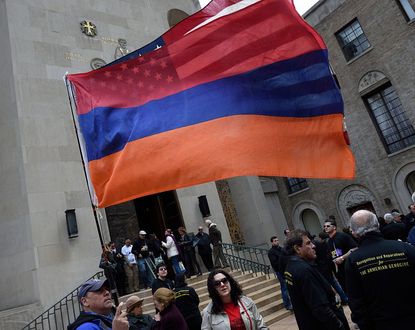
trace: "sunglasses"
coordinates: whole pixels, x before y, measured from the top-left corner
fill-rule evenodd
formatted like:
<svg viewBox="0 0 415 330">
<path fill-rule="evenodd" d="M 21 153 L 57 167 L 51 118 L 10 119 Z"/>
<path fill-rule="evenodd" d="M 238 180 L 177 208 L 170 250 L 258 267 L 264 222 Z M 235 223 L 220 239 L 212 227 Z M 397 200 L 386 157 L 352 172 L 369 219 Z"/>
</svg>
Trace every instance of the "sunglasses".
<svg viewBox="0 0 415 330">
<path fill-rule="evenodd" d="M 215 287 L 220 287 L 222 283 L 223 284 L 227 284 L 228 283 L 228 279 L 226 277 L 220 280 L 216 281 L 213 282 L 213 283 Z"/>
<path fill-rule="evenodd" d="M 324 228 L 327 228 L 333 226 L 331 225 L 324 225 Z"/>
<path fill-rule="evenodd" d="M 160 271 L 165 271 L 168 269 L 164 267 L 160 267 L 159 270 Z"/>
</svg>

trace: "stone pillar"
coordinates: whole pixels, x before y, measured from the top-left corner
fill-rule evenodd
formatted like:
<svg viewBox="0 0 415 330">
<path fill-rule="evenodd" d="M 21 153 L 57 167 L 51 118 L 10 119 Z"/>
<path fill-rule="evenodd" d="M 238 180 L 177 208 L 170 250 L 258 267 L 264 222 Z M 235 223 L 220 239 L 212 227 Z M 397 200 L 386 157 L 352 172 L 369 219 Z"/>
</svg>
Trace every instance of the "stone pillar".
<svg viewBox="0 0 415 330">
<path fill-rule="evenodd" d="M 233 199 L 239 219 L 240 226 L 244 236 L 246 245 L 253 246 L 268 246 L 268 241 L 271 236 L 276 234 L 278 229 L 277 222 L 282 222 L 285 226 L 286 224 L 285 216 L 283 219 L 273 219 L 264 194 L 259 178 L 255 176 L 251 176 L 247 177 L 237 177 L 228 180 Z M 282 209 L 280 213 L 283 217 Z"/>
<path fill-rule="evenodd" d="M 218 193 L 214 182 L 207 183 L 190 187 L 176 190 L 183 218 L 187 231 L 197 233 L 197 229 L 200 225 L 204 226 L 206 233 L 207 229 L 198 206 L 198 196 L 206 195 L 211 214 L 210 219 L 217 224 L 218 228 L 222 234 L 222 238 L 225 243 L 232 243 L 226 221 L 222 208 Z"/>
</svg>

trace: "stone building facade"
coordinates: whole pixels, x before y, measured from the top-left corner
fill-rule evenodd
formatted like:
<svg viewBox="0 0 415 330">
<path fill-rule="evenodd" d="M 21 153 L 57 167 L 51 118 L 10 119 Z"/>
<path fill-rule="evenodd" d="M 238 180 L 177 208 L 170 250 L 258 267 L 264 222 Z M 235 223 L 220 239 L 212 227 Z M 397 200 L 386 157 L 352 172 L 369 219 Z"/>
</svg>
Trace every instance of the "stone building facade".
<svg viewBox="0 0 415 330">
<path fill-rule="evenodd" d="M 353 181 L 333 180 L 308 180 L 299 187 L 295 185 L 287 186 L 287 180 L 282 178 L 276 179 L 280 192 L 279 197 L 285 213 L 293 227 L 308 228 L 315 234 L 329 215 L 334 215 L 341 226 L 346 226 L 351 213 L 360 208 L 372 209 L 380 216 L 392 209 L 397 209 L 404 213 L 408 213 L 408 206 L 411 202 L 411 194 L 415 189 L 415 142 L 413 126 L 415 128 L 415 94 L 414 87 L 415 67 L 412 62 L 415 55 L 415 2 L 408 0 L 369 0 L 365 1 L 351 0 L 321 0 L 303 16 L 319 32 L 328 47 L 330 62 L 339 82 L 345 105 L 345 121 L 357 167 L 356 177 Z"/>
<path fill-rule="evenodd" d="M 66 72 L 83 72 L 113 60 L 129 50 L 134 50 L 152 41 L 159 36 L 186 13 L 192 13 L 200 8 L 198 1 L 186 0 L 144 0 L 140 1 L 126 0 L 69 1 L 59 0 L 34 1 L 24 0 L 0 0 L 0 65 L 1 157 L 0 175 L 2 180 L 1 190 L 0 245 L 2 252 L 0 259 L 0 293 L 3 298 L 0 303 L 0 329 L 20 329 L 29 320 L 70 292 L 82 282 L 97 272 L 101 250 L 99 237 L 92 210 L 65 85 L 63 79 Z M 169 194 L 178 201 L 180 220 L 192 232 L 203 222 L 197 203 L 199 195 L 206 195 L 209 201 L 212 216 L 222 229 L 226 242 L 230 239 L 215 182 L 180 190 Z M 79 234 L 73 238 L 68 237 L 65 211 L 75 209 Z M 105 210 L 99 210 L 98 224 L 104 240 L 109 241 L 111 237 Z M 127 226 L 126 235 L 136 235 L 137 223 Z"/>
<path fill-rule="evenodd" d="M 1 157 L 0 175 L 2 179 L 0 209 L 0 246 L 2 250 L 0 274 L 0 292 L 4 298 L 0 303 L 0 329 L 18 329 L 37 314 L 54 303 L 99 270 L 100 241 L 93 214 L 65 86 L 62 79 L 66 72 L 82 72 L 111 61 L 116 57 L 147 44 L 160 35 L 179 19 L 200 8 L 196 0 L 123 0 L 69 1 L 59 0 L 29 1 L 0 0 L 0 65 Z M 317 232 L 327 215 L 334 214 L 344 226 L 351 211 L 360 207 L 372 207 L 379 215 L 395 207 L 404 211 L 410 201 L 409 191 L 414 188 L 415 150 L 412 144 L 393 152 L 386 148 L 369 107 L 370 98 L 392 85 L 399 98 L 399 110 L 404 111 L 407 124 L 415 125 L 413 80 L 415 68 L 412 64 L 415 53 L 413 16 L 405 5 L 414 6 L 413 0 L 322 0 L 306 14 L 306 19 L 320 32 L 327 44 L 333 69 L 337 75 L 345 102 L 346 123 L 357 164 L 357 175 L 354 181 L 329 180 L 305 180 L 265 177 L 238 177 L 145 197 L 99 211 L 98 225 L 103 241 L 118 240 L 121 245 L 125 237 L 134 237 L 140 228 L 160 234 L 166 226 L 184 225 L 189 232 L 195 232 L 204 219 L 199 208 L 199 197 L 206 196 L 212 218 L 222 231 L 224 241 L 265 247 L 274 233 L 283 240 L 283 230 L 288 227 L 304 227 Z M 371 45 L 355 57 L 356 49 L 347 50 L 348 61 L 335 35 L 356 18 Z M 66 227 L 65 210 L 75 209 L 79 236 L 69 239 Z M 291 185 L 288 191 L 287 180 Z"/>
</svg>

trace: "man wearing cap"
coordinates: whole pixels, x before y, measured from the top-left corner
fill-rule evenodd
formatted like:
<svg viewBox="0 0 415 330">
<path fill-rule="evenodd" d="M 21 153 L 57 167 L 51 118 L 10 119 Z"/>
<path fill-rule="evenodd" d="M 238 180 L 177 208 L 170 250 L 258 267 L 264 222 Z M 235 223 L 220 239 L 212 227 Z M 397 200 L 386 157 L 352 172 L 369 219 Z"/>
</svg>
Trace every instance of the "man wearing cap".
<svg viewBox="0 0 415 330">
<path fill-rule="evenodd" d="M 218 229 L 216 224 L 211 222 L 211 220 L 206 218 L 205 223 L 209 230 L 209 235 L 210 241 L 213 247 L 213 257 L 214 267 L 217 268 L 221 268 L 221 261 L 222 263 L 222 267 L 230 267 L 227 263 L 226 258 L 224 255 L 222 247 L 222 238 L 220 230 Z"/>
<path fill-rule="evenodd" d="M 142 309 L 143 299 L 141 299 L 137 296 L 132 296 L 127 299 L 126 304 L 126 308 L 128 320 L 130 326 L 129 330 L 150 330 L 152 326 L 155 322 L 151 316 L 144 314 Z"/>
<path fill-rule="evenodd" d="M 149 271 L 150 271 L 147 265 L 150 251 L 149 248 L 148 242 L 146 238 L 147 233 L 143 230 L 140 229 L 138 239 L 134 242 L 132 250 L 136 257 L 138 265 L 140 280 L 144 287 L 146 289 L 151 286 L 151 283 Z"/>
<path fill-rule="evenodd" d="M 108 280 L 101 280 L 93 279 L 85 282 L 80 288 L 78 294 L 78 299 L 83 310 L 75 321 L 67 327 L 68 330 L 128 330 L 129 328 L 126 312 L 122 312 L 122 303 L 118 306 L 115 312 L 115 317 L 113 313 L 113 307 L 110 293 Z"/>
<path fill-rule="evenodd" d="M 136 258 L 132 250 L 133 247 L 130 239 L 126 239 L 125 241 L 125 245 L 122 247 L 121 252 L 125 259 L 125 262 L 124 267 L 128 282 L 128 289 L 129 293 L 131 293 L 139 290 L 138 272 L 138 268 Z"/>
</svg>

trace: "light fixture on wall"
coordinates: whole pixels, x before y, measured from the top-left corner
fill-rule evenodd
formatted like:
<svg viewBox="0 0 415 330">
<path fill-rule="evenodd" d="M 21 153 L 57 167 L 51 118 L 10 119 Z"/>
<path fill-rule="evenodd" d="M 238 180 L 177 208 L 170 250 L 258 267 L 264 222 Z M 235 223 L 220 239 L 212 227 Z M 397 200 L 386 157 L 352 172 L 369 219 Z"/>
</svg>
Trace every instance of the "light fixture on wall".
<svg viewBox="0 0 415 330">
<path fill-rule="evenodd" d="M 202 195 L 198 197 L 199 201 L 199 208 L 201 212 L 203 218 L 205 218 L 211 216 L 211 215 L 208 203 L 206 196 L 207 195 Z"/>
<path fill-rule="evenodd" d="M 68 235 L 69 238 L 73 238 L 78 237 L 78 232 L 77 221 L 75 211 L 75 209 L 70 209 L 65 211 Z"/>
</svg>

